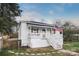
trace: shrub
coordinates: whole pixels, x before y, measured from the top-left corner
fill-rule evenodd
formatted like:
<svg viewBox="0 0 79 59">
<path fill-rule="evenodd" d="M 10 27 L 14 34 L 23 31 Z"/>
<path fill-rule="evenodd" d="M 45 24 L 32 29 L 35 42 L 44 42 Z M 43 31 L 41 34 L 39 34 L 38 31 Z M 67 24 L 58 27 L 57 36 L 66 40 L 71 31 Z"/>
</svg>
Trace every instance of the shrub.
<svg viewBox="0 0 79 59">
<path fill-rule="evenodd" d="M 64 41 L 79 41 L 79 36 L 73 36 L 73 34 L 79 34 L 79 30 L 64 30 L 63 34 L 64 36 Z"/>
</svg>

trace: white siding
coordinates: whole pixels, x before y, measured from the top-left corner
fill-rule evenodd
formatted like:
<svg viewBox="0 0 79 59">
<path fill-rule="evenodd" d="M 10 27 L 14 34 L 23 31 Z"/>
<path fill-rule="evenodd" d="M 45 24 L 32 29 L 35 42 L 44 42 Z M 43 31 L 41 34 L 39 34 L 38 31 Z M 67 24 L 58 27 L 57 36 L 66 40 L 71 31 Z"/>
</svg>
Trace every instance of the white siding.
<svg viewBox="0 0 79 59">
<path fill-rule="evenodd" d="M 24 22 L 21 23 L 20 33 L 21 35 L 20 34 L 21 42 L 21 46 L 27 46 L 28 40 L 28 28 L 26 23 Z"/>
<path fill-rule="evenodd" d="M 45 32 L 42 31 L 42 28 L 39 27 L 39 33 L 31 33 L 31 27 L 28 31 L 28 24 L 27 26 L 26 22 L 22 22 L 24 23 L 21 23 L 19 33 L 19 39 L 21 39 L 21 46 L 27 46 L 27 45 L 31 47 L 32 48 L 45 47 L 50 46 L 50 45 L 55 49 L 62 49 L 63 47 L 63 34 L 59 34 L 61 33 L 58 31 L 57 31 L 54 33 L 49 33 L 51 32 L 45 29 L 47 31 Z M 42 36 L 45 34 L 45 37 Z M 51 30 L 52 30 L 52 29 L 51 28 Z M 29 34 L 29 35 L 28 36 L 28 34 Z M 37 35 L 38 34 L 40 35 Z"/>
<path fill-rule="evenodd" d="M 36 39 L 32 39 L 31 42 L 31 48 L 45 47 L 50 46 L 47 41 L 47 40 Z"/>
</svg>

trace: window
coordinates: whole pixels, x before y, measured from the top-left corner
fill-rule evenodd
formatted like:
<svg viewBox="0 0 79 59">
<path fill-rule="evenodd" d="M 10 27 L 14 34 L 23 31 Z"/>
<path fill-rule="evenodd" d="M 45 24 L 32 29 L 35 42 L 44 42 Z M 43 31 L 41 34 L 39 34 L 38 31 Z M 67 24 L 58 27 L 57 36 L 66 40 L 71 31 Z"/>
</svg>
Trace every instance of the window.
<svg viewBox="0 0 79 59">
<path fill-rule="evenodd" d="M 61 34 L 62 34 L 61 30 L 60 33 Z"/>
<path fill-rule="evenodd" d="M 55 29 L 53 29 L 53 33 L 55 34 Z"/>
<path fill-rule="evenodd" d="M 42 29 L 43 32 L 46 32 L 45 29 Z"/>
<path fill-rule="evenodd" d="M 46 30 L 49 31 L 51 34 L 51 29 L 49 28 Z"/>
<path fill-rule="evenodd" d="M 38 33 L 38 28 L 31 28 L 31 32 L 34 33 Z"/>
</svg>

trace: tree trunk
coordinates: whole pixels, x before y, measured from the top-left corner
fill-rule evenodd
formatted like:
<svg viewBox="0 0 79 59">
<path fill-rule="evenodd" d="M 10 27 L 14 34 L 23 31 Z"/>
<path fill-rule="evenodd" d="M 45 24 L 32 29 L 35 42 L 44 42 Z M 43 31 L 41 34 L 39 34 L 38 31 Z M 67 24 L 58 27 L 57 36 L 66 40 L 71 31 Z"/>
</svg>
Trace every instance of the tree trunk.
<svg viewBox="0 0 79 59">
<path fill-rule="evenodd" d="M 0 39 L 0 51 L 3 47 L 3 36 L 1 32 L 0 33 L 1 37 L 0 35 L 1 38 Z"/>
</svg>

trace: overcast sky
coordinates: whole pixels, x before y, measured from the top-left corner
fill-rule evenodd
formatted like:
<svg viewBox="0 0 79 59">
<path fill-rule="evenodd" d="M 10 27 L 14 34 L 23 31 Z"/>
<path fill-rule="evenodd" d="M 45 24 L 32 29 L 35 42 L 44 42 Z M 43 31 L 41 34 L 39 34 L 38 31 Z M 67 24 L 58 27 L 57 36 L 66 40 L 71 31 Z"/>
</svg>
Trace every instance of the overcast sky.
<svg viewBox="0 0 79 59">
<path fill-rule="evenodd" d="M 78 24 L 79 18 L 79 4 L 75 3 L 77 4 L 73 4 L 69 3 L 71 4 L 61 3 L 56 3 L 58 4 L 54 3 L 21 3 L 23 4 L 18 4 L 20 5 L 20 9 L 22 9 L 23 10 L 22 15 L 24 19 L 29 19 L 27 20 L 32 19 L 39 21 L 40 21 L 40 18 L 43 22 L 43 20 L 47 22 L 52 23 L 51 21 L 62 19 L 60 20 L 68 20 L 72 21 L 72 19 L 74 23 Z"/>
</svg>

